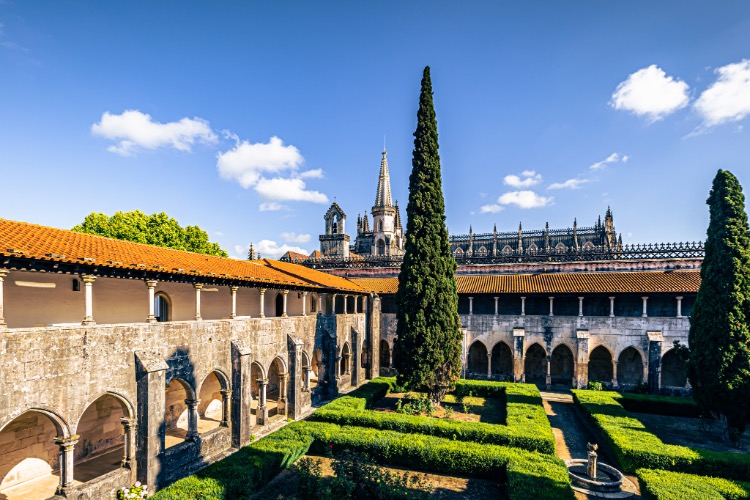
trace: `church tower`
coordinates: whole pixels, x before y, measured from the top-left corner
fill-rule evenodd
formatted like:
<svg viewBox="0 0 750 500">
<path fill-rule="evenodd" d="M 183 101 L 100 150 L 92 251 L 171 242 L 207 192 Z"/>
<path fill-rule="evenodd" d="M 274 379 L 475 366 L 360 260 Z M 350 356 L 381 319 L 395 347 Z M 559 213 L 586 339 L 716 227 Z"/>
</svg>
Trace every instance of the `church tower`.
<svg viewBox="0 0 750 500">
<path fill-rule="evenodd" d="M 324 216 L 325 226 L 325 234 L 319 236 L 321 254 L 326 257 L 349 258 L 349 244 L 350 238 L 345 232 L 345 227 L 346 215 L 338 204 L 334 202 Z"/>
<path fill-rule="evenodd" d="M 398 212 L 398 205 L 393 205 L 387 156 L 387 152 L 383 150 L 375 201 L 371 211 L 373 222 L 373 243 L 371 249 L 371 255 L 384 256 L 398 256 L 404 253 L 403 229 L 401 225 L 400 216 Z"/>
</svg>

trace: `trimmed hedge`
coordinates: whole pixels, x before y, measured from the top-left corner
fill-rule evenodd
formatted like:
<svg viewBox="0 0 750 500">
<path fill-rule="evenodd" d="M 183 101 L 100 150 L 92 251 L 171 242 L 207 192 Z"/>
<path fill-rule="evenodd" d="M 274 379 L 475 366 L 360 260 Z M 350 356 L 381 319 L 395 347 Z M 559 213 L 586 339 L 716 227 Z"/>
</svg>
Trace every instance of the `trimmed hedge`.
<svg viewBox="0 0 750 500">
<path fill-rule="evenodd" d="M 655 435 L 648 431 L 642 422 L 631 416 L 618 402 L 619 393 L 609 391 L 598 392 L 583 390 L 573 390 L 574 399 L 590 417 L 616 455 L 622 469 L 629 473 L 633 473 L 638 469 L 658 469 L 707 475 L 732 479 L 745 480 L 750 477 L 750 455 L 713 451 L 666 444 Z"/>
<path fill-rule="evenodd" d="M 702 413 L 701 409 L 693 399 L 689 397 L 649 395 L 645 394 L 626 393 L 622 393 L 618 401 L 627 411 L 661 415 L 694 418 L 699 418 Z"/>
<path fill-rule="evenodd" d="M 660 470 L 638 469 L 636 473 L 639 480 L 642 496 L 647 499 L 664 500 L 682 500 L 687 499 L 716 500 L 731 499 L 729 500 L 750 499 L 750 483 L 719 478 L 707 477 L 683 473 Z"/>
<path fill-rule="evenodd" d="M 456 440 L 508 446 L 555 455 L 555 441 L 549 421 L 543 408 L 540 394 L 536 386 L 529 384 L 471 381 L 460 380 L 456 388 L 456 395 L 460 397 L 470 393 L 476 396 L 505 399 L 507 409 L 507 426 L 480 422 L 469 422 L 366 410 L 375 400 L 366 398 L 371 394 L 381 394 L 372 389 L 356 394 L 359 389 L 315 411 L 309 419 L 345 425 L 352 425 L 408 433 L 415 433 L 448 438 Z M 381 389 L 388 384 L 395 385 L 395 379 L 379 378 L 361 388 L 365 389 L 374 382 Z"/>
<path fill-rule="evenodd" d="M 564 461 L 547 455 L 513 448 L 456 441 L 430 436 L 409 434 L 358 427 L 344 426 L 329 423 L 300 421 L 293 423 L 194 475 L 176 482 L 153 496 L 153 500 L 171 500 L 193 498 L 207 500 L 246 499 L 309 450 L 320 452 L 328 448 L 364 451 L 380 463 L 405 466 L 429 471 L 485 478 L 507 483 L 510 498 L 563 499 L 570 500 L 574 498 Z"/>
</svg>

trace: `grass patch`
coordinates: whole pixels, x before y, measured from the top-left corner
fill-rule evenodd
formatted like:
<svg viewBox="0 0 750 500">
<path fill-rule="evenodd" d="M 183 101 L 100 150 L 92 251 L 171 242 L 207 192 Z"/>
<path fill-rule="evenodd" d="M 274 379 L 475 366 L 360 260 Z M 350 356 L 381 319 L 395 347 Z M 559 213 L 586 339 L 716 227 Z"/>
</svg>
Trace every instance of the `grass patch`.
<svg viewBox="0 0 750 500">
<path fill-rule="evenodd" d="M 706 475 L 741 480 L 750 478 L 750 456 L 736 453 L 720 452 L 682 446 L 666 444 L 648 430 L 640 420 L 631 416 L 619 403 L 620 393 L 609 391 L 600 392 L 581 390 L 573 390 L 574 400 L 579 404 L 601 432 L 615 454 L 622 469 L 629 473 L 633 473 L 638 469 L 657 469 Z"/>
<path fill-rule="evenodd" d="M 690 474 L 660 470 L 638 469 L 637 474 L 641 489 L 642 496 L 647 499 L 666 500 L 682 500 L 692 498 L 706 500 L 719 500 L 728 499 L 733 500 L 750 498 L 750 483 L 745 482 L 733 481 L 727 479 L 701 476 Z"/>
</svg>

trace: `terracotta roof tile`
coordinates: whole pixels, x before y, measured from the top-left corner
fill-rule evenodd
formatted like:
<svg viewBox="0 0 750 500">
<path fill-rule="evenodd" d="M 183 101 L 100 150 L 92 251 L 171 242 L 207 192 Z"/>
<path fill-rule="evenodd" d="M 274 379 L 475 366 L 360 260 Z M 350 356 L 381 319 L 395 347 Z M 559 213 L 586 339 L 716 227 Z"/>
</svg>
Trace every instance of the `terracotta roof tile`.
<svg viewBox="0 0 750 500">
<path fill-rule="evenodd" d="M 499 293 L 503 294 L 526 293 L 690 293 L 697 293 L 700 283 L 700 271 L 674 271 L 672 272 L 618 272 L 499 275 L 488 275 L 456 276 L 458 292 L 462 294 L 475 293 Z M 399 279 L 395 278 L 351 278 L 363 288 L 381 294 L 389 294 L 396 293 Z"/>
<path fill-rule="evenodd" d="M 13 256 L 41 261 L 52 261 L 121 269 L 134 269 L 160 272 L 178 276 L 199 276 L 224 278 L 257 284 L 273 286 L 273 284 L 311 288 L 332 288 L 356 292 L 364 292 L 360 287 L 348 280 L 305 268 L 301 266 L 263 259 L 252 261 L 218 257 L 119 240 L 27 223 L 0 219 L 0 256 Z"/>
</svg>

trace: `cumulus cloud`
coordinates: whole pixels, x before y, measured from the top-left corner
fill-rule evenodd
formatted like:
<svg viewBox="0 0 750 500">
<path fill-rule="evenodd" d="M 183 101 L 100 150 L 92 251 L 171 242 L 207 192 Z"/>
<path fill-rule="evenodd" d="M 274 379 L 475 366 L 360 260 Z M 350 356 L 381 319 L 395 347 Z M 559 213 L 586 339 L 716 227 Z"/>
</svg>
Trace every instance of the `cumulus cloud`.
<svg viewBox="0 0 750 500">
<path fill-rule="evenodd" d="M 292 145 L 285 145 L 279 137 L 274 136 L 266 143 L 251 143 L 247 141 L 241 141 L 235 136 L 226 133 L 224 134 L 237 140 L 234 148 L 218 154 L 217 167 L 222 178 L 237 181 L 244 188 L 253 187 L 261 178 L 263 173 L 277 173 L 287 171 L 295 171 L 303 163 L 304 159 L 298 149 Z"/>
<path fill-rule="evenodd" d="M 163 147 L 171 147 L 180 151 L 191 151 L 193 145 L 198 142 L 210 144 L 217 142 L 217 137 L 210 127 L 208 122 L 200 118 L 183 118 L 178 121 L 163 123 L 155 122 L 150 115 L 136 110 L 128 110 L 119 115 L 105 112 L 98 123 L 93 124 L 91 128 L 92 134 L 112 140 L 117 143 L 107 148 L 110 152 L 125 156 L 133 155 L 140 149 L 154 150 Z"/>
<path fill-rule="evenodd" d="M 548 188 L 553 190 L 562 189 L 569 189 L 576 190 L 581 188 L 583 184 L 590 182 L 590 179 L 572 178 L 560 183 L 554 183 L 549 185 Z"/>
<path fill-rule="evenodd" d="M 305 183 L 302 179 L 296 178 L 277 178 L 269 179 L 261 178 L 255 186 L 255 190 L 262 196 L 267 199 L 285 201 L 306 201 L 316 203 L 328 203 L 328 197 L 323 193 L 316 191 L 307 190 Z"/>
<path fill-rule="evenodd" d="M 501 206 L 496 204 L 488 204 L 480 207 L 480 213 L 484 214 L 489 213 L 497 213 L 503 210 L 505 208 Z"/>
<path fill-rule="evenodd" d="M 555 198 L 542 196 L 532 191 L 526 190 L 522 190 L 518 191 L 514 191 L 503 194 L 498 198 L 498 202 L 502 205 L 514 205 L 524 209 L 543 207 L 552 204 Z"/>
<path fill-rule="evenodd" d="M 259 211 L 263 212 L 268 211 L 277 211 L 288 208 L 286 206 L 281 204 L 277 202 L 264 202 L 259 205 Z"/>
<path fill-rule="evenodd" d="M 689 101 L 689 85 L 683 81 L 667 75 L 664 70 L 653 64 L 629 75 L 627 79 L 619 84 L 612 96 L 610 104 L 614 109 L 627 111 L 640 116 L 648 116 L 652 121 L 656 121 L 686 106 Z"/>
<path fill-rule="evenodd" d="M 718 76 L 717 80 L 703 92 L 695 102 L 694 107 L 703 119 L 706 126 L 713 126 L 728 122 L 738 121 L 750 114 L 750 60 L 745 59 L 740 62 L 717 68 L 715 72 Z"/>
<path fill-rule="evenodd" d="M 305 243 L 309 242 L 311 238 L 311 234 L 299 234 L 292 232 L 282 232 L 280 235 L 285 242 L 292 243 Z"/>
<path fill-rule="evenodd" d="M 542 181 L 542 176 L 534 171 L 532 170 L 526 170 L 521 173 L 521 176 L 512 174 L 504 177 L 504 184 L 517 188 L 524 188 L 532 186 Z"/>
<path fill-rule="evenodd" d="M 286 244 L 280 245 L 276 242 L 272 240 L 262 240 L 254 245 L 255 252 L 265 258 L 277 259 L 288 251 L 291 251 L 307 255 L 311 252 L 298 246 L 291 246 Z"/>
<path fill-rule="evenodd" d="M 621 155 L 616 152 L 610 155 L 605 159 L 601 161 L 597 162 L 593 164 L 588 167 L 592 170 L 600 170 L 604 168 L 608 165 L 616 163 L 626 163 L 630 158 L 626 155 Z"/>
<path fill-rule="evenodd" d="M 271 202 L 261 204 L 259 208 L 262 211 L 280 210 L 283 206 L 277 201 L 304 201 L 318 203 L 328 203 L 328 197 L 321 192 L 307 189 L 304 179 L 324 177 L 322 169 L 310 170 L 298 173 L 298 168 L 303 164 L 304 159 L 299 150 L 293 145 L 285 145 L 279 137 L 274 136 L 266 143 L 253 143 L 242 141 L 235 135 L 225 132 L 225 136 L 235 140 L 235 147 L 217 155 L 217 167 L 221 177 L 230 180 L 235 180 L 244 188 L 254 188 L 257 193 Z"/>
</svg>

